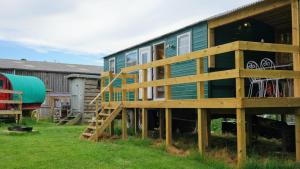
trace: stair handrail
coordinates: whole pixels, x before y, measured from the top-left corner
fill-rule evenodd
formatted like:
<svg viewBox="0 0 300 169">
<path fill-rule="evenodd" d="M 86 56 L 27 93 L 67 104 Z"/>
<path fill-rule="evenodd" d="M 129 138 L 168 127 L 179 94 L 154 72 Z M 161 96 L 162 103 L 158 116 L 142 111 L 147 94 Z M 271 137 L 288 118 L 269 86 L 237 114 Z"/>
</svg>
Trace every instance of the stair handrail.
<svg viewBox="0 0 300 169">
<path fill-rule="evenodd" d="M 107 89 L 107 88 L 111 86 L 115 80 L 119 78 L 123 73 L 121 70 L 119 74 L 116 75 L 118 76 L 114 76 L 116 77 L 111 81 L 110 82 L 106 87 L 102 89 L 102 91 L 88 104 L 90 105 L 94 103 Z"/>
</svg>

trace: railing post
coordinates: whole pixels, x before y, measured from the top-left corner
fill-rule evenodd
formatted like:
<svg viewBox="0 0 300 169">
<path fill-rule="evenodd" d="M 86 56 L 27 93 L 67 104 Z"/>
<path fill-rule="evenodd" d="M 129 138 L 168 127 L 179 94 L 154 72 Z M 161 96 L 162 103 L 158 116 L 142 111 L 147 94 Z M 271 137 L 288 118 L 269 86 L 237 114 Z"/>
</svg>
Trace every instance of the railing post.
<svg viewBox="0 0 300 169">
<path fill-rule="evenodd" d="M 166 108 L 165 111 L 165 115 L 166 135 L 166 145 L 167 147 L 172 145 L 172 109 L 170 108 Z M 166 85 L 165 88 L 165 99 L 166 101 L 171 100 L 171 87 L 170 85 Z M 165 72 L 165 79 L 169 79 L 171 76 L 171 67 L 169 64 L 167 66 L 166 64 L 164 68 Z"/>
<path fill-rule="evenodd" d="M 237 149 L 238 163 L 238 167 L 241 168 L 244 163 L 246 159 L 246 130 L 245 113 L 245 109 L 243 108 L 237 108 L 236 111 L 237 132 Z M 236 79 L 236 98 L 239 99 L 243 98 L 245 95 L 244 83 L 244 79 L 239 77 L 237 78 Z M 244 52 L 240 50 L 236 50 L 238 51 L 235 51 L 235 68 L 238 69 L 244 69 Z"/>
<path fill-rule="evenodd" d="M 109 87 L 109 102 L 112 102 L 113 100 L 113 85 L 112 83 Z M 113 79 L 113 74 L 110 70 L 109 75 L 109 84 Z"/>
<path fill-rule="evenodd" d="M 123 139 L 127 139 L 128 135 L 127 134 L 127 112 L 126 108 L 123 108 L 122 111 L 122 137 Z M 124 89 L 124 88 L 126 84 L 126 79 L 125 72 L 121 77 L 122 81 L 121 82 L 122 87 L 121 85 L 122 98 L 121 98 L 123 103 L 123 107 L 126 100 L 126 89 Z"/>
<path fill-rule="evenodd" d="M 139 97 L 139 90 L 137 87 L 134 91 L 134 101 L 138 101 Z M 139 83 L 138 74 L 135 74 L 134 79 L 135 83 Z"/>
<path fill-rule="evenodd" d="M 300 46 L 300 34 L 299 21 L 300 17 L 299 10 L 299 1 L 297 0 L 291 0 L 292 21 L 292 42 L 294 46 Z M 295 114 L 295 129 L 296 157 L 296 161 L 299 162 L 300 162 L 300 108 L 297 108 Z M 300 56 L 299 51 L 294 53 L 293 54 L 293 67 L 294 71 L 300 71 Z M 298 79 L 294 78 L 294 97 L 300 97 L 300 79 Z"/>
<path fill-rule="evenodd" d="M 207 110 L 202 108 L 198 108 L 197 111 L 197 115 L 198 137 L 198 144 L 199 152 L 202 154 L 206 153 L 205 152 L 206 147 L 208 144 L 208 134 L 209 130 L 208 132 L 207 122 Z M 200 100 L 204 98 L 204 82 L 199 82 L 201 81 L 197 82 L 197 99 Z M 204 73 L 204 67 L 203 58 L 199 58 L 197 59 L 196 60 L 196 65 L 197 75 Z"/>
<path fill-rule="evenodd" d="M 142 138 L 145 139 L 147 138 L 148 134 L 148 112 L 146 108 L 142 108 Z M 143 69 L 142 72 L 142 82 L 146 82 L 147 81 L 148 73 L 148 69 Z M 147 101 L 147 94 L 148 96 L 147 92 L 148 88 L 147 87 L 142 89 L 143 93 L 142 91 L 142 100 L 143 102 Z"/>
</svg>

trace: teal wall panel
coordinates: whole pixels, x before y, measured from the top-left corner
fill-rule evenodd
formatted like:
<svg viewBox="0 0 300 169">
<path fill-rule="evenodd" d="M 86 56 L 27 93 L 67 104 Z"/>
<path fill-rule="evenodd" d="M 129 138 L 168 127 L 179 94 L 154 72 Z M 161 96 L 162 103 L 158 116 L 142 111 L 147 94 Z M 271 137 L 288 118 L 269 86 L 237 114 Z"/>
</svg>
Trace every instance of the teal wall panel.
<svg viewBox="0 0 300 169">
<path fill-rule="evenodd" d="M 192 43 L 191 50 L 195 51 L 207 48 L 207 23 L 203 22 L 188 28 L 179 31 L 161 38 L 149 43 L 138 46 L 139 47 L 129 49 L 113 56 L 108 57 L 104 58 L 104 70 L 107 71 L 108 69 L 108 59 L 112 57 L 116 57 L 116 67 L 117 73 L 120 72 L 121 68 L 125 67 L 125 53 L 130 51 L 135 50 L 141 47 L 152 45 L 158 42 L 165 41 L 167 47 L 165 53 L 166 57 L 172 57 L 177 55 L 177 36 L 183 33 L 191 32 L 191 39 Z M 172 99 L 196 99 L 197 97 L 196 93 L 197 89 L 196 83 L 188 83 L 190 84 L 171 85 L 171 91 L 172 95 L 171 96 Z M 177 77 L 191 75 L 196 75 L 196 64 L 195 60 L 191 60 L 183 62 L 174 64 L 171 65 L 171 77 Z M 208 85 L 209 84 L 205 83 L 205 96 L 208 97 Z M 205 70 L 207 73 L 207 57 L 204 61 Z M 113 86 L 120 86 L 120 81 L 117 81 Z M 130 100 L 132 100 L 135 94 L 130 93 Z"/>
</svg>

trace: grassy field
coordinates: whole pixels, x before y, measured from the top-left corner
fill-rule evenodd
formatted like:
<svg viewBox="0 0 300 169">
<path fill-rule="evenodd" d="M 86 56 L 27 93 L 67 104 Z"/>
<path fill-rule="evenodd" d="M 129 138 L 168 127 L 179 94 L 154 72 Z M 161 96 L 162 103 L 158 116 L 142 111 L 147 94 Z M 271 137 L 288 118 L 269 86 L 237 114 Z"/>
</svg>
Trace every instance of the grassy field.
<svg viewBox="0 0 300 169">
<path fill-rule="evenodd" d="M 97 143 L 79 140 L 79 136 L 85 126 L 57 126 L 51 123 L 45 122 L 41 122 L 37 124 L 30 123 L 39 133 L 24 134 L 20 135 L 12 134 L 8 135 L 5 131 L 7 126 L 2 124 L 0 128 L 0 169 L 20 168 L 25 169 L 34 169 L 38 168 L 49 169 L 58 169 L 62 168 L 71 169 L 95 168 L 106 169 L 121 169 L 125 168 L 148 169 L 164 169 L 162 168 L 191 169 L 195 168 L 204 169 L 228 169 L 233 168 L 221 162 L 213 160 L 210 158 L 203 158 L 196 152 L 191 151 L 190 155 L 183 157 L 175 156 L 166 152 L 163 145 L 158 146 L 151 140 L 143 140 L 131 137 L 128 141 L 116 140 L 104 141 Z M 299 167 L 291 163 L 284 164 L 275 160 L 264 163 L 259 163 L 254 159 L 250 159 L 244 169 L 258 169 L 262 168 L 269 169 L 295 169 Z"/>
</svg>

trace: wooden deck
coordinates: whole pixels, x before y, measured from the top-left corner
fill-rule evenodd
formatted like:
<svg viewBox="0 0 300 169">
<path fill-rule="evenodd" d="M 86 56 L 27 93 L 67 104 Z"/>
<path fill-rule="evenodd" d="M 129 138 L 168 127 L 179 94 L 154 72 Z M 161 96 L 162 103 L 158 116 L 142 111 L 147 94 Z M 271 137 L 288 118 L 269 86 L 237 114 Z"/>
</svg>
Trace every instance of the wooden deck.
<svg viewBox="0 0 300 169">
<path fill-rule="evenodd" d="M 104 110 L 111 112 L 121 104 L 122 106 L 122 138 L 127 139 L 126 120 L 126 109 L 140 109 L 142 113 L 142 138 L 146 138 L 148 134 L 148 121 L 147 117 L 148 109 L 165 109 L 166 146 L 172 145 L 172 109 L 181 108 L 193 108 L 197 110 L 198 142 L 200 154 L 204 154 L 209 143 L 210 127 L 209 113 L 218 112 L 221 114 L 235 114 L 237 121 L 237 143 L 238 165 L 241 166 L 246 158 L 246 138 L 248 137 L 246 129 L 246 119 L 248 114 L 271 113 L 279 113 L 294 114 L 296 121 L 296 161 L 300 161 L 300 59 L 299 46 L 300 42 L 299 35 L 299 2 L 295 0 L 289 1 L 268 1 L 257 10 L 249 9 L 245 9 L 241 15 L 233 14 L 209 23 L 209 48 L 179 56 L 172 57 L 160 60 L 154 61 L 150 63 L 123 68 L 119 74 L 113 74 L 110 72 L 103 73 L 101 79 L 102 90 L 90 104 L 96 103 L 96 114 L 98 114 L 98 103 L 101 101 L 100 107 Z M 218 46 L 210 47 L 214 45 L 211 39 L 213 36 L 213 28 L 247 17 L 288 5 L 291 4 L 292 18 L 292 25 L 293 43 L 290 45 L 254 42 L 238 41 Z M 245 78 L 280 78 L 293 79 L 294 87 L 294 92 L 293 97 L 263 98 L 249 98 L 245 97 Z M 280 53 L 289 53 L 293 55 L 293 70 L 252 70 L 244 68 L 244 51 L 254 51 Z M 204 98 L 204 83 L 210 81 L 225 79 L 235 79 L 235 98 Z M 209 64 L 214 64 L 213 61 L 216 55 L 234 51 L 235 55 L 235 69 L 206 73 L 204 71 L 204 58 L 208 57 Z M 197 83 L 197 98 L 193 100 L 172 100 L 171 85 L 185 84 L 188 83 Z M 171 77 L 171 65 L 189 60 L 196 60 L 196 74 L 187 76 L 177 77 Z M 164 86 L 165 96 L 165 100 L 147 100 L 147 87 Z M 164 67 L 165 74 L 165 78 L 160 80 L 147 81 L 147 77 L 148 71 L 157 67 Z M 115 88 L 113 85 L 118 78 L 121 82 L 121 87 Z M 141 82 L 139 82 L 136 72 L 141 72 L 142 76 Z M 139 90 L 142 90 L 142 99 L 139 99 Z M 134 83 L 127 83 L 128 79 L 133 79 Z M 96 125 L 95 133 L 101 127 Z M 129 97 L 133 92 L 134 98 Z M 104 98 L 108 94 L 108 100 Z M 114 127 L 112 122 L 110 127 Z"/>
</svg>

